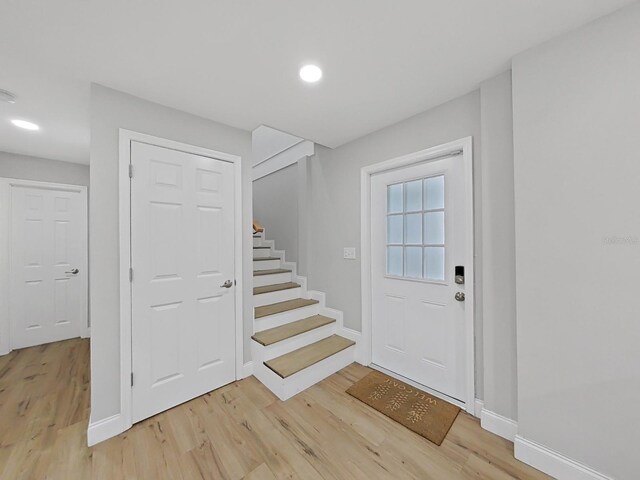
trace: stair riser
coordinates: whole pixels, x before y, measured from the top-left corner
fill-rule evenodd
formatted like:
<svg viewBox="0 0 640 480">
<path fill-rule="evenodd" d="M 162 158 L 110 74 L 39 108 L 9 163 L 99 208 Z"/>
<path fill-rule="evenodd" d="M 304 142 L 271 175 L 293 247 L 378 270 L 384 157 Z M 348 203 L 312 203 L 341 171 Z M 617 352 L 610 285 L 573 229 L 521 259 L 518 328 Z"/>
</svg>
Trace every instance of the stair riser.
<svg viewBox="0 0 640 480">
<path fill-rule="evenodd" d="M 261 350 L 259 356 L 263 361 L 267 361 L 319 341 L 336 333 L 336 324 L 332 323 L 312 330 L 288 339 L 276 343 L 265 347 L 258 343 L 252 340 L 257 350 Z"/>
<path fill-rule="evenodd" d="M 253 249 L 253 258 L 263 258 L 270 257 L 271 255 L 271 249 L 261 248 L 259 249 Z"/>
<path fill-rule="evenodd" d="M 259 238 L 253 238 L 253 247 L 262 246 L 262 240 Z"/>
<path fill-rule="evenodd" d="M 286 399 L 290 398 L 298 393 L 307 389 L 353 363 L 355 355 L 355 346 L 351 346 L 312 366 L 286 379 L 284 383 L 284 395 Z"/>
<path fill-rule="evenodd" d="M 269 275 L 262 275 L 253 277 L 253 287 L 258 287 L 278 284 L 290 282 L 292 281 L 292 272 L 277 274 Z"/>
<path fill-rule="evenodd" d="M 281 378 L 261 362 L 254 363 L 254 375 L 276 395 L 283 401 L 310 387 L 354 362 L 355 346 L 352 346 L 344 350 L 285 379 Z"/>
<path fill-rule="evenodd" d="M 264 261 L 254 261 L 253 264 L 253 271 L 264 270 L 277 269 L 281 267 L 280 262 L 280 260 L 268 260 Z"/>
<path fill-rule="evenodd" d="M 295 299 L 297 298 L 301 298 L 302 293 L 302 289 L 300 287 L 284 290 L 260 294 L 253 296 L 253 301 L 254 307 L 258 307 Z"/>
<path fill-rule="evenodd" d="M 318 303 L 300 308 L 260 318 L 254 320 L 255 332 L 259 332 L 271 328 L 277 327 L 294 321 L 303 319 L 320 313 L 320 307 Z"/>
</svg>

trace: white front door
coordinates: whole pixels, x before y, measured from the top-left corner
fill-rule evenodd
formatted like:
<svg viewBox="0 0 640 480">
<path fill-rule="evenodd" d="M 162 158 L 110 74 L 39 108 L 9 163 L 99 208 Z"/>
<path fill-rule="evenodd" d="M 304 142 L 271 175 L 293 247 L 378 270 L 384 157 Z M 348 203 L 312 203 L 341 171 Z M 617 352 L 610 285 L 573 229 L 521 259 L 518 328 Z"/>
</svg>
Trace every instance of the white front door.
<svg viewBox="0 0 640 480">
<path fill-rule="evenodd" d="M 473 279 L 465 278 L 466 284 L 455 284 L 456 273 L 462 276 L 462 269 L 473 261 L 465 256 L 465 210 L 464 165 L 461 156 L 451 156 L 377 174 L 371 180 L 372 363 L 462 402 L 466 399 L 466 363 L 465 308 L 469 308 L 460 295 L 470 288 Z"/>
<path fill-rule="evenodd" d="M 133 369 L 132 418 L 136 422 L 222 386 L 235 380 L 235 356 L 234 219 L 234 169 L 232 164 L 224 161 L 132 141 L 131 154 L 133 177 L 131 184 L 131 263 L 133 271 L 132 288 L 132 363 Z"/>
<path fill-rule="evenodd" d="M 11 213 L 9 314 L 11 321 L 11 348 L 15 349 L 57 341 L 80 336 L 87 327 L 87 213 L 86 190 L 80 187 L 54 186 L 28 186 L 17 183 L 10 186 Z"/>
</svg>

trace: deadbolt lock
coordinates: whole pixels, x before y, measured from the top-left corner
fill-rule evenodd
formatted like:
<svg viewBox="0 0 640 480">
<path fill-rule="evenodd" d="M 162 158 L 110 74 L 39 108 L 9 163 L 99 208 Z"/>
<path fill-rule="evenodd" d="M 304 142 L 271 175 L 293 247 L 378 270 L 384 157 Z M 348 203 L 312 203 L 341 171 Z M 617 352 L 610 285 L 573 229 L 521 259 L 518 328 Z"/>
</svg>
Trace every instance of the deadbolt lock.
<svg viewBox="0 0 640 480">
<path fill-rule="evenodd" d="M 457 301 L 461 302 L 465 301 L 465 294 L 462 292 L 457 292 L 454 297 Z"/>
<path fill-rule="evenodd" d="M 454 280 L 456 284 L 463 284 L 465 283 L 465 279 L 464 266 L 455 266 L 455 275 Z"/>
</svg>

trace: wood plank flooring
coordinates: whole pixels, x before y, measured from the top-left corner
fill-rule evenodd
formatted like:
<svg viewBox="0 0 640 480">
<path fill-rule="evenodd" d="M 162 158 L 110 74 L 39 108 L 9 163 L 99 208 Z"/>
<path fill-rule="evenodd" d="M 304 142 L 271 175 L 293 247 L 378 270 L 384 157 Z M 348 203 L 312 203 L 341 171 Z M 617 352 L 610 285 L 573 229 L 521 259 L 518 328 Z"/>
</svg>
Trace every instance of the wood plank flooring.
<svg viewBox="0 0 640 480">
<path fill-rule="evenodd" d="M 300 479 L 304 480 L 333 479 L 341 480 L 416 479 L 424 480 L 519 479 L 535 480 L 549 478 L 513 459 L 511 443 L 481 429 L 477 420 L 466 414 L 460 414 L 442 446 L 438 447 L 346 394 L 346 389 L 369 372 L 368 368 L 353 364 L 315 386 L 285 402 L 281 402 L 253 377 L 229 385 L 139 423 L 127 432 L 89 449 L 85 444 L 89 410 L 89 341 L 76 339 L 17 351 L 0 358 L 0 478 L 8 480 L 62 479 L 67 480 L 153 480 L 242 479 L 249 480 Z"/>
</svg>

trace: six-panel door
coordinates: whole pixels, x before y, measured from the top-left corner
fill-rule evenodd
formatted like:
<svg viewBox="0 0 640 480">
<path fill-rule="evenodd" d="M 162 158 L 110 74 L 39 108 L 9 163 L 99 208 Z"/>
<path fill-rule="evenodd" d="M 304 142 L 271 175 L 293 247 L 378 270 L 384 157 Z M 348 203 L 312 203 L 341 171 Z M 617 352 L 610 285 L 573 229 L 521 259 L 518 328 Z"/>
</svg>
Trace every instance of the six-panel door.
<svg viewBox="0 0 640 480">
<path fill-rule="evenodd" d="M 11 185 L 11 263 L 10 296 L 11 348 L 15 349 L 57 341 L 80 336 L 87 327 L 87 292 L 86 288 L 87 224 L 86 196 L 81 189 L 67 188 L 32 187 Z"/>
<path fill-rule="evenodd" d="M 133 422 L 138 421 L 231 382 L 235 379 L 235 288 L 222 287 L 227 280 L 234 282 L 234 172 L 232 163 L 137 142 L 131 142 L 131 156 L 134 175 L 131 184 L 131 264 L 133 269 L 132 304 Z"/>
</svg>

